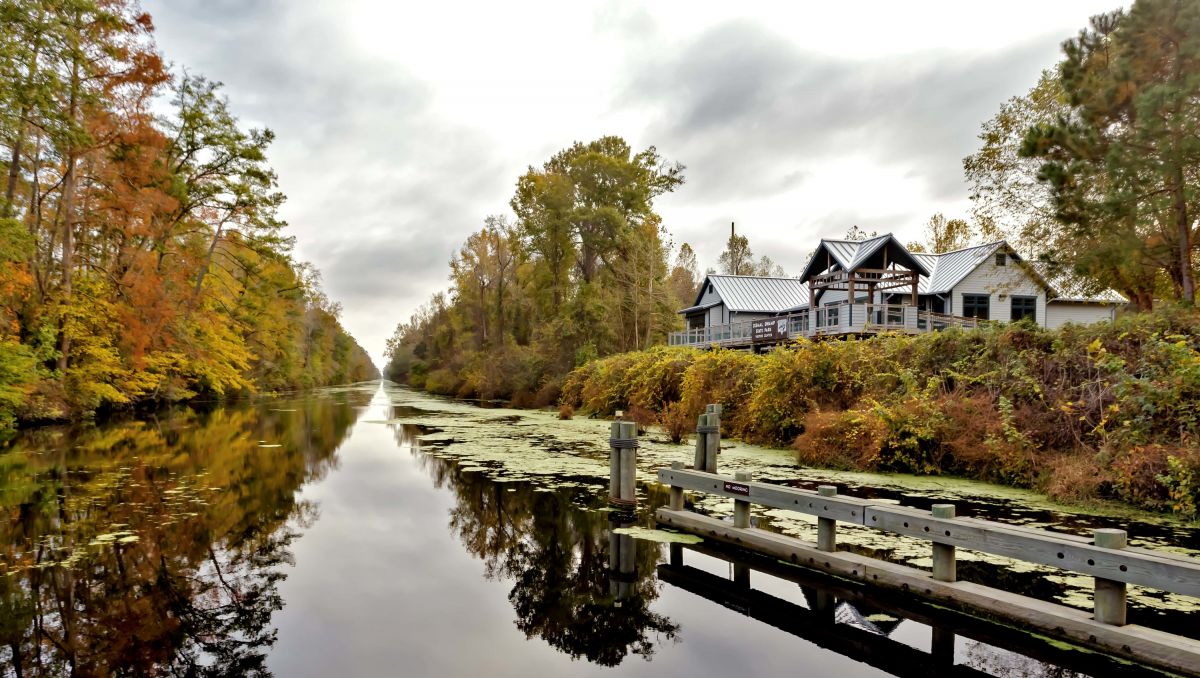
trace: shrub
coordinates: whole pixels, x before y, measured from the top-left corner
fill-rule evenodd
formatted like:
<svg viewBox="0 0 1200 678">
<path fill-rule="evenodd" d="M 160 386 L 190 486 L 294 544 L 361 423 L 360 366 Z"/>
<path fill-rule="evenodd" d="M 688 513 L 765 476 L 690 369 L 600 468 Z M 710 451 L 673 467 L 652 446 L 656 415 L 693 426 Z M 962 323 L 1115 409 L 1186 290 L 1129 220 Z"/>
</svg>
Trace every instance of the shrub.
<svg viewBox="0 0 1200 678">
<path fill-rule="evenodd" d="M 657 417 L 653 411 L 639 405 L 632 405 L 624 412 L 624 420 L 636 422 L 638 435 L 644 435 L 650 425 L 656 423 Z"/>
<path fill-rule="evenodd" d="M 871 460 L 878 459 L 886 433 L 886 426 L 875 412 L 850 410 L 839 412 L 811 412 L 806 419 L 804 433 L 797 437 L 793 444 L 799 464 L 821 466 L 843 469 L 870 468 Z"/>
<path fill-rule="evenodd" d="M 568 403 L 564 403 L 559 407 L 558 419 L 563 420 L 571 420 L 574 414 L 574 407 Z"/>
<path fill-rule="evenodd" d="M 692 430 L 698 415 L 694 415 L 690 412 L 679 402 L 667 404 L 658 416 L 658 423 L 673 443 L 678 444 L 684 441 L 688 432 Z"/>
<path fill-rule="evenodd" d="M 1047 463 L 1047 472 L 1043 488 L 1048 497 L 1061 501 L 1078 503 L 1097 499 L 1101 496 L 1104 474 L 1094 455 L 1071 453 L 1054 455 Z"/>
</svg>

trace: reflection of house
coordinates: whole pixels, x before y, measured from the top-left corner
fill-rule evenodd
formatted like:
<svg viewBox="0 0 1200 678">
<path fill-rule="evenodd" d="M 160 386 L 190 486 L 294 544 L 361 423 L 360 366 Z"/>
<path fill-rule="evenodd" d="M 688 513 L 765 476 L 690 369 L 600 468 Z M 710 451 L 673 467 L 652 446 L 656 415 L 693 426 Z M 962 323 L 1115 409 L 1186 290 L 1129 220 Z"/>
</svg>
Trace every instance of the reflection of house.
<svg viewBox="0 0 1200 678">
<path fill-rule="evenodd" d="M 671 334 L 671 344 L 751 345 L 800 336 L 865 334 L 882 331 L 922 332 L 952 326 L 974 326 L 981 320 L 1009 321 L 1029 318 L 1039 325 L 1054 328 L 1069 322 L 1087 323 L 1112 319 L 1117 308 L 1127 301 L 1111 290 L 1092 295 L 1080 282 L 1060 276 L 1051 279 L 1023 259 L 1004 241 L 939 254 L 911 253 L 891 234 L 861 241 L 823 240 L 798 279 L 716 275 L 707 276 L 693 306 L 679 311 L 686 319 L 686 331 Z M 755 330 L 754 321 L 776 318 L 781 330 L 760 326 Z M 759 341 L 752 340 L 751 332 L 757 332 Z"/>
</svg>

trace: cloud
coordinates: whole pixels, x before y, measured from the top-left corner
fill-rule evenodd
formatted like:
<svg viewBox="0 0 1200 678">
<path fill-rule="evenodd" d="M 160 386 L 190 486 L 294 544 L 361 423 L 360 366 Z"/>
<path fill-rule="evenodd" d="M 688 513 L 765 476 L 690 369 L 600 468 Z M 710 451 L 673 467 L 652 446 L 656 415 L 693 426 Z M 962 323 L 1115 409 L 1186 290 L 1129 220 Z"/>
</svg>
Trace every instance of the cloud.
<svg viewBox="0 0 1200 678">
<path fill-rule="evenodd" d="M 860 60 L 810 52 L 755 21 L 733 20 L 713 26 L 666 54 L 661 63 L 634 62 L 626 88 L 617 95 L 624 106 L 644 107 L 651 121 L 643 135 L 687 160 L 696 200 L 718 201 L 771 195 L 797 188 L 830 157 L 867 154 L 880 164 L 902 167 L 925 181 L 931 199 L 959 198 L 963 194 L 960 160 L 975 148 L 979 123 L 992 115 L 1001 101 L 1032 86 L 1040 69 L 1054 61 L 1057 50 L 1056 38 L 1032 40 L 997 52 L 973 55 L 939 52 L 914 53 L 908 56 Z"/>
</svg>

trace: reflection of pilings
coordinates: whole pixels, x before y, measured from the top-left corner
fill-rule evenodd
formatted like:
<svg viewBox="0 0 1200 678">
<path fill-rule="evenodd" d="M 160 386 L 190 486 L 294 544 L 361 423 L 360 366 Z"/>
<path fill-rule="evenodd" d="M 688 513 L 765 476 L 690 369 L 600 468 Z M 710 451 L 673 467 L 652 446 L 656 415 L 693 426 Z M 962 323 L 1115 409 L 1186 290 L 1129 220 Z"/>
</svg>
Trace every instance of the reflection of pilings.
<svg viewBox="0 0 1200 678">
<path fill-rule="evenodd" d="M 988 674 L 963 665 L 939 665 L 931 655 L 903 643 L 855 626 L 832 623 L 829 615 L 808 610 L 798 605 L 754 589 L 742 588 L 736 583 L 690 566 L 661 565 L 658 569 L 659 579 L 750 617 L 807 640 L 820 647 L 827 648 L 897 676 L 919 678 L 934 675 L 957 676 L 979 678 Z"/>
<path fill-rule="evenodd" d="M 718 602 L 726 607 L 755 618 L 759 609 L 745 601 L 754 596 L 768 596 L 760 591 L 744 588 L 723 578 L 707 575 L 721 581 L 728 598 L 715 598 L 678 583 L 667 572 L 694 569 L 682 566 L 688 552 L 696 552 L 737 566 L 741 565 L 799 585 L 809 610 L 797 605 L 802 622 L 786 627 L 765 619 L 770 624 L 840 651 L 840 647 L 821 643 L 818 639 L 792 629 L 811 625 L 816 629 L 834 628 L 832 618 L 839 604 L 850 604 L 866 617 L 876 610 L 924 625 L 934 630 L 933 651 L 929 655 L 904 644 L 899 653 L 915 652 L 920 662 L 913 670 L 890 669 L 898 675 L 922 675 L 921 671 L 934 667 L 928 675 L 981 675 L 961 665 L 952 666 L 955 638 L 961 637 L 1025 656 L 1034 661 L 1088 675 L 1123 675 L 1161 678 L 1162 672 L 1097 653 L 1043 640 L 1024 629 L 926 603 L 907 596 L 892 596 L 871 587 L 792 566 L 770 558 L 733 552 L 707 543 L 682 546 L 679 558 L 657 568 L 660 579 Z M 898 622 L 873 622 L 884 634 L 891 634 Z M 837 624 L 836 629 L 848 628 L 865 634 L 862 629 Z M 861 659 L 866 656 L 847 652 L 848 656 Z"/>
<path fill-rule="evenodd" d="M 626 600 L 634 594 L 636 578 L 636 561 L 637 553 L 636 541 L 632 535 L 615 533 L 612 528 L 625 528 L 634 526 L 632 522 L 624 522 L 612 521 L 610 525 L 609 538 L 609 569 L 610 595 L 617 600 Z"/>
</svg>

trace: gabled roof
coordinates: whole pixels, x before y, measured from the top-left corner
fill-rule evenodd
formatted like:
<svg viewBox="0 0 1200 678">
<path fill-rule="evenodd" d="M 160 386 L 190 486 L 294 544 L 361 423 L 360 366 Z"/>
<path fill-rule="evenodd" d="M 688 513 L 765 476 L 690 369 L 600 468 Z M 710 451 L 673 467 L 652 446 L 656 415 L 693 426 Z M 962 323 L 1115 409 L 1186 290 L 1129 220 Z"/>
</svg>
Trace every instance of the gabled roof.
<svg viewBox="0 0 1200 678">
<path fill-rule="evenodd" d="M 939 254 L 918 253 L 913 255 L 925 265 L 931 273 L 920 280 L 918 290 L 919 294 L 943 294 L 949 292 L 981 264 L 988 260 L 1001 248 L 1007 248 L 1012 256 L 1016 256 L 1006 242 L 1002 240 L 994 242 Z"/>
<path fill-rule="evenodd" d="M 806 284 L 795 278 L 784 278 L 709 274 L 705 279 L 698 293 L 695 305 L 678 312 L 683 313 L 698 311 L 715 306 L 717 302 L 700 305 L 700 301 L 703 297 L 706 286 L 711 283 L 716 294 L 729 310 L 735 312 L 763 312 L 770 313 L 779 312 L 794 306 L 808 304 L 808 289 Z"/>
<path fill-rule="evenodd" d="M 929 275 L 923 263 L 915 258 L 891 233 L 860 241 L 822 239 L 799 278 L 805 282 L 814 275 L 826 269 L 826 259 L 821 256 L 823 252 L 827 253 L 834 263 L 843 270 L 852 271 L 864 266 L 872 256 L 885 247 L 894 247 L 893 251 L 896 263 L 915 271 L 922 275 Z"/>
</svg>

